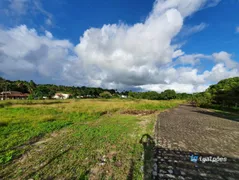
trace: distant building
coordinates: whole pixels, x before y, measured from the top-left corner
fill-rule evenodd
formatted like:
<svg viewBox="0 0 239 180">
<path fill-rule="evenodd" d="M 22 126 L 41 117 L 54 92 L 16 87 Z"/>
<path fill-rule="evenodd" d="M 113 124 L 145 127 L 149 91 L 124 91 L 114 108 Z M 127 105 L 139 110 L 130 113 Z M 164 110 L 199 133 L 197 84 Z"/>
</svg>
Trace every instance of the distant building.
<svg viewBox="0 0 239 180">
<path fill-rule="evenodd" d="M 70 96 L 70 94 L 58 93 L 57 93 L 51 98 L 56 99 L 68 99 Z"/>
<path fill-rule="evenodd" d="M 124 98 L 129 98 L 125 95 L 122 95 L 119 97 Z"/>
<path fill-rule="evenodd" d="M 4 91 L 0 93 L 0 98 L 1 100 L 14 99 L 27 99 L 29 95 L 30 94 L 24 93 L 23 93 L 16 91 Z"/>
</svg>

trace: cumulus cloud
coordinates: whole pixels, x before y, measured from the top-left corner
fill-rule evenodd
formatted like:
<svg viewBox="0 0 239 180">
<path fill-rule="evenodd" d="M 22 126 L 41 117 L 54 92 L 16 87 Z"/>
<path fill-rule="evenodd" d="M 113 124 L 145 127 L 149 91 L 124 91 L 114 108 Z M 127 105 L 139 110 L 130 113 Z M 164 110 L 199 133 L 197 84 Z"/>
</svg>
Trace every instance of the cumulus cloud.
<svg viewBox="0 0 239 180">
<path fill-rule="evenodd" d="M 191 68 L 186 69 L 182 69 L 176 72 L 177 79 L 178 80 L 171 83 L 165 84 L 150 84 L 139 86 L 141 88 L 146 91 L 154 91 L 161 92 L 168 89 L 173 89 L 180 93 L 184 92 L 188 93 L 201 92 L 205 91 L 210 85 L 210 84 L 215 83 L 223 79 L 233 77 L 239 76 L 239 69 L 236 69 L 230 70 L 223 64 L 217 64 L 209 71 L 210 70 L 203 71 L 205 72 L 199 75 L 197 73 L 197 69 L 189 69 Z"/>
<path fill-rule="evenodd" d="M 102 79 L 102 83 L 110 82 L 121 84 L 121 83 L 126 84 L 134 82 L 133 86 L 147 83 L 150 81 L 154 82 L 156 73 L 160 74 L 156 68 L 171 62 L 173 56 L 175 57 L 174 48 L 171 44 L 171 40 L 178 34 L 183 24 L 183 18 L 182 14 L 186 14 L 189 12 L 184 12 L 183 9 L 176 9 L 177 5 L 181 5 L 180 1 L 175 1 L 175 7 L 167 3 L 170 1 L 157 1 L 154 6 L 153 10 L 148 18 L 144 23 L 140 23 L 130 26 L 123 24 L 104 25 L 101 29 L 92 28 L 87 30 L 80 39 L 80 43 L 76 47 L 76 53 L 84 63 L 86 69 L 90 65 L 96 65 L 101 71 L 99 73 L 105 79 Z M 194 10 L 190 10 L 191 13 Z"/>
<path fill-rule="evenodd" d="M 199 63 L 200 63 L 201 59 L 208 59 L 212 58 L 209 56 L 207 56 L 203 54 L 193 54 L 189 55 L 186 55 L 182 56 L 177 59 L 176 64 L 187 65 L 191 65 L 193 66 Z"/>
<path fill-rule="evenodd" d="M 211 71 L 205 71 L 202 76 L 203 76 L 206 81 L 210 82 L 214 82 L 214 83 L 226 78 L 234 77 L 239 76 L 239 69 L 234 68 L 236 69 L 229 70 L 224 64 L 220 63 L 218 64 L 217 64 L 213 67 Z"/>
<path fill-rule="evenodd" d="M 0 73 L 7 77 L 35 79 L 40 76 L 43 83 L 55 82 L 63 84 L 94 86 L 100 86 L 106 88 L 122 89 L 154 90 L 160 92 L 167 89 L 174 89 L 178 92 L 193 92 L 202 91 L 207 88 L 209 84 L 223 78 L 230 77 L 238 75 L 238 65 L 231 59 L 231 55 L 225 52 L 214 53 L 213 55 L 195 54 L 185 54 L 179 44 L 173 44 L 172 40 L 182 29 L 185 18 L 191 15 L 195 12 L 206 7 L 211 6 L 217 2 L 212 0 L 175 0 L 169 1 L 161 0 L 156 0 L 152 11 L 144 22 L 135 24 L 131 26 L 124 24 L 113 24 L 105 25 L 101 28 L 91 28 L 85 31 L 80 38 L 80 42 L 75 47 L 67 40 L 59 40 L 48 31 L 41 35 L 34 29 L 30 29 L 23 25 L 12 29 L 6 30 L 0 28 Z M 214 67 L 201 73 L 195 67 L 196 64 L 200 64 L 201 59 L 206 59 L 215 63 Z M 218 74 L 223 71 L 224 75 Z"/>
<path fill-rule="evenodd" d="M 214 59 L 216 62 L 217 63 L 223 63 L 225 64 L 227 68 L 237 68 L 239 69 L 238 63 L 231 59 L 232 55 L 226 52 L 222 51 L 223 52 L 215 53 L 212 55 Z"/>
<path fill-rule="evenodd" d="M 67 65 L 69 56 L 69 52 L 74 46 L 67 40 L 53 40 L 50 32 L 46 31 L 46 36 L 42 36 L 38 35 L 35 29 L 29 29 L 24 25 L 12 29 L 6 30 L 0 29 L 0 54 L 1 58 L 0 65 L 0 72 L 7 76 L 19 78 L 25 78 L 30 76 L 34 79 L 37 76 L 41 76 L 45 78 L 55 78 L 60 77 L 65 65 Z"/>
<path fill-rule="evenodd" d="M 147 84 L 163 84 L 176 82 L 187 83 L 204 83 L 204 81 L 197 73 L 199 72 L 195 69 L 177 69 L 169 66 L 170 64 L 174 64 L 171 59 L 179 57 L 178 62 L 180 64 L 189 64 L 194 65 L 199 59 L 204 57 L 204 55 L 188 55 L 183 56 L 184 52 L 180 49 L 176 49 L 177 45 L 172 43 L 172 39 L 180 32 L 183 26 L 184 19 L 188 16 L 212 3 L 216 4 L 220 1 L 192 0 L 175 0 L 173 1 L 157 0 L 154 5 L 153 9 L 144 23 L 138 23 L 132 26 L 122 24 L 104 25 L 101 29 L 97 28 L 92 28 L 87 30 L 80 39 L 80 43 L 76 46 L 75 50 L 78 56 L 82 61 L 85 69 L 89 69 L 93 64 L 99 70 L 97 73 L 97 84 L 103 86 L 107 86 L 108 83 L 117 87 L 117 83 L 121 88 L 122 84 L 128 85 L 139 86 Z M 190 29 L 191 33 L 204 29 L 207 25 L 203 23 Z M 95 71 L 88 70 L 88 72 L 93 78 L 95 75 Z"/>
<path fill-rule="evenodd" d="M 210 60 L 215 62 L 216 64 L 220 64 L 220 63 L 225 65 L 227 69 L 239 69 L 239 64 L 235 61 L 232 58 L 232 54 L 230 54 L 224 51 L 220 51 L 222 52 L 214 53 L 212 55 L 196 54 L 188 54 L 181 56 L 177 59 L 176 64 L 187 65 L 191 65 L 193 66 L 200 63 L 202 59 L 206 60 Z"/>
<path fill-rule="evenodd" d="M 209 86 L 210 85 L 201 85 L 195 86 L 191 84 L 183 84 L 175 82 L 174 83 L 165 85 L 161 84 L 154 84 L 141 86 L 141 88 L 147 91 L 153 91 L 160 92 L 164 91 L 168 89 L 172 89 L 176 90 L 177 93 L 186 93 L 201 92 L 205 91 Z"/>
</svg>

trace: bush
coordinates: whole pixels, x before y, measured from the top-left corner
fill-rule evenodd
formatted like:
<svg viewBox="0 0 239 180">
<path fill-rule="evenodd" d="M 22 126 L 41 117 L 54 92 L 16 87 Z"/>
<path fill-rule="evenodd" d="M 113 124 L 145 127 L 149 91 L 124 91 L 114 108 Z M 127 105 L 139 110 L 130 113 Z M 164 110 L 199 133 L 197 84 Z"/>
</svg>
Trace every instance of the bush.
<svg viewBox="0 0 239 180">
<path fill-rule="evenodd" d="M 207 93 L 199 93 L 195 95 L 192 97 L 192 101 L 197 105 L 195 106 L 202 107 L 207 107 L 211 106 L 212 102 L 212 99 L 211 94 L 206 92 Z"/>
<path fill-rule="evenodd" d="M 108 99 L 112 97 L 111 93 L 107 91 L 103 91 L 105 92 L 100 93 L 100 97 L 103 98 L 104 98 Z"/>
</svg>

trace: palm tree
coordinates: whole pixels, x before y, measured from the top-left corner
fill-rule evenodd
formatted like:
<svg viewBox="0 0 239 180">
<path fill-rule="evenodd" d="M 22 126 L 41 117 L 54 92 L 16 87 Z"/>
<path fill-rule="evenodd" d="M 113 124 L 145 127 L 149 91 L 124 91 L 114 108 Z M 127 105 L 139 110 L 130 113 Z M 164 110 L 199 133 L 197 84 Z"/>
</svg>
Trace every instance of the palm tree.
<svg viewBox="0 0 239 180">
<path fill-rule="evenodd" d="M 29 93 L 32 94 L 36 88 L 36 83 L 35 85 L 34 81 L 31 80 L 30 82 L 25 84 L 27 87 Z"/>
<path fill-rule="evenodd" d="M 16 85 L 21 91 L 23 89 L 24 83 L 22 81 L 18 80 L 16 81 Z"/>
</svg>

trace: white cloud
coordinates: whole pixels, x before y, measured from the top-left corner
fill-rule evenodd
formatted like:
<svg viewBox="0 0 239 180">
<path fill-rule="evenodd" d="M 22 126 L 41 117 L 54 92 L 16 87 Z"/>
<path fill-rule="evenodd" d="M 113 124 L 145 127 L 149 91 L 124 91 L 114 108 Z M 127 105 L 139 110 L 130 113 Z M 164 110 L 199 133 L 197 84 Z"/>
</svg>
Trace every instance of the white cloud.
<svg viewBox="0 0 239 180">
<path fill-rule="evenodd" d="M 47 31 L 45 31 L 45 33 L 46 37 L 51 38 L 49 39 L 53 38 L 53 36 L 51 32 Z"/>
<path fill-rule="evenodd" d="M 187 64 L 192 65 L 193 65 L 193 66 L 201 62 L 199 61 L 202 59 L 207 59 L 212 57 L 201 54 L 192 54 L 190 55 L 185 55 L 178 58 L 176 62 L 178 64 L 185 65 L 189 65 Z"/>
<path fill-rule="evenodd" d="M 237 27 L 236 28 L 236 33 L 239 33 L 239 26 Z"/>
<path fill-rule="evenodd" d="M 216 1 L 196 0 L 175 0 L 169 1 L 157 0 L 152 11 L 144 23 L 138 23 L 131 26 L 124 24 L 117 24 L 105 25 L 101 28 L 91 28 L 85 31 L 78 44 L 75 48 L 68 40 L 59 40 L 48 31 L 42 36 L 34 29 L 29 29 L 24 25 L 8 30 L 0 29 L 0 73 L 7 77 L 40 79 L 44 83 L 55 82 L 63 84 L 97 86 L 108 88 L 131 89 L 139 89 L 161 91 L 168 89 L 174 89 L 180 92 L 194 92 L 201 91 L 208 87 L 209 83 L 217 81 L 223 78 L 239 75 L 237 67 L 229 54 L 225 52 L 216 53 L 212 55 L 194 54 L 190 55 L 183 52 L 179 44 L 173 44 L 172 40 L 182 29 L 184 20 L 186 17 Z M 214 60 L 215 66 L 211 69 L 200 74 L 198 70 L 194 65 L 199 64 L 201 59 Z M 185 65 L 190 65 L 190 67 L 182 67 Z M 223 71 L 224 75 L 218 74 Z M 74 55 L 73 49 L 77 55 Z"/>
<path fill-rule="evenodd" d="M 173 54 L 173 56 L 171 57 L 175 58 L 179 57 L 185 54 L 182 50 L 176 50 Z"/>
<path fill-rule="evenodd" d="M 45 24 L 49 26 L 51 26 L 53 24 L 51 19 L 49 18 L 48 17 L 45 21 Z"/>
<path fill-rule="evenodd" d="M 190 27 L 191 26 L 185 26 L 182 31 L 181 34 L 183 36 L 189 36 L 196 33 L 203 31 L 208 25 L 204 23 L 201 23 L 201 24 Z"/>
<path fill-rule="evenodd" d="M 169 83 L 165 84 L 150 84 L 139 86 L 141 88 L 146 91 L 154 91 L 161 92 L 167 89 L 173 89 L 180 93 L 184 92 L 189 93 L 200 92 L 204 91 L 208 88 L 211 83 L 216 83 L 223 79 L 239 76 L 239 69 L 234 69 L 230 70 L 223 64 L 216 64 L 210 71 L 206 70 L 203 74 L 197 74 L 197 69 L 186 68 L 182 68 L 175 70 L 175 74 L 176 82 L 175 79 L 171 82 L 168 80 Z M 174 79 L 171 77 L 169 77 L 169 79 Z"/>
<path fill-rule="evenodd" d="M 64 67 L 65 66 L 70 63 L 69 58 L 69 52 L 74 46 L 67 40 L 52 40 L 52 34 L 47 31 L 46 36 L 42 36 L 38 35 L 35 29 L 29 29 L 24 25 L 8 30 L 4 30 L 0 29 L 0 54 L 1 58 L 0 65 L 0 73 L 10 77 L 17 77 L 15 78 L 28 77 L 30 74 L 34 79 L 37 76 L 41 76 L 43 79 L 60 77 L 61 78 Z"/>
<path fill-rule="evenodd" d="M 180 49 L 176 49 L 178 45 L 176 44 L 172 44 L 172 40 L 181 30 L 183 26 L 183 22 L 186 17 L 203 8 L 214 1 L 198 0 L 175 0 L 171 1 L 157 0 L 154 5 L 153 9 L 148 18 L 142 23 L 140 23 L 130 26 L 123 24 L 104 25 L 101 29 L 97 28 L 88 29 L 80 39 L 80 43 L 76 46 L 75 50 L 80 59 L 82 60 L 84 67 L 93 79 L 97 79 L 97 85 L 106 86 L 110 84 L 112 85 L 122 87 L 122 84 L 136 86 L 141 86 L 146 84 L 171 83 L 175 82 L 200 84 L 205 82 L 196 69 L 176 69 L 171 67 L 170 64 L 174 64 L 171 59 L 179 57 L 178 65 L 187 64 L 195 65 L 204 55 L 185 55 Z M 206 24 L 202 23 L 190 29 L 190 33 L 191 33 L 203 30 L 206 26 Z M 90 70 L 92 65 L 98 68 L 97 76 L 95 72 Z"/>
<path fill-rule="evenodd" d="M 34 16 L 36 17 L 38 15 L 43 16 L 45 20 L 45 25 L 50 26 L 54 25 L 53 20 L 53 15 L 44 8 L 41 0 L 4 0 L 7 2 L 2 3 L 2 6 L 0 10 L 0 14 L 4 17 L 1 18 L 8 20 L 11 19 L 15 20 L 9 22 L 10 24 L 19 25 L 20 22 L 24 22 L 26 21 L 25 17 L 30 16 Z M 33 22 L 34 17 L 31 19 L 31 23 L 37 23 L 34 25 L 38 25 L 40 23 L 38 22 Z M 0 5 L 1 7 L 1 3 Z"/>
<path fill-rule="evenodd" d="M 51 23 L 52 25 L 52 14 L 43 8 L 42 4 L 40 0 L 34 0 L 33 3 L 33 5 L 37 11 L 43 14 L 47 19 L 46 20 L 46 24 L 50 25 Z"/>
<path fill-rule="evenodd" d="M 215 62 L 217 64 L 221 63 L 225 64 L 225 66 L 229 69 L 239 69 L 239 64 L 231 58 L 232 56 L 232 55 L 224 51 L 220 51 L 222 52 L 214 53 L 212 55 L 196 54 L 191 54 L 189 55 L 187 54 L 179 57 L 175 63 L 177 66 L 178 64 L 185 65 L 191 65 L 193 66 L 200 63 L 202 59 L 206 60 L 210 60 Z"/>
<path fill-rule="evenodd" d="M 217 63 L 223 63 L 225 64 L 227 68 L 237 68 L 239 67 L 237 62 L 236 62 L 231 59 L 232 55 L 226 52 L 222 51 L 218 53 L 215 53 L 212 55 L 216 62 Z"/>
<path fill-rule="evenodd" d="M 25 14 L 28 8 L 28 4 L 29 0 L 10 0 L 9 3 L 10 1 L 9 7 L 12 11 L 13 13 L 17 13 L 18 15 Z"/>
<path fill-rule="evenodd" d="M 184 9 L 185 1 L 171 1 L 175 3 L 169 5 L 169 1 L 157 1 L 154 6 L 153 10 L 144 23 L 139 23 L 132 26 L 128 26 L 123 24 L 104 25 L 101 29 L 92 28 L 87 30 L 80 39 L 80 43 L 76 47 L 76 52 L 79 57 L 84 63 L 84 67 L 87 68 L 92 65 L 97 66 L 101 71 L 97 74 L 103 77 L 102 84 L 108 83 L 125 84 L 133 83 L 133 85 L 147 84 L 149 82 L 155 83 L 157 80 L 157 74 L 162 74 L 157 67 L 159 67 L 172 62 L 172 58 L 183 54 L 179 51 L 175 51 L 175 47 L 171 45 L 171 40 L 178 34 L 182 27 L 184 17 L 195 11 L 205 3 L 200 1 L 189 1 L 186 9 Z"/>
<path fill-rule="evenodd" d="M 199 10 L 205 8 L 215 6 L 221 1 L 219 0 L 171 0 L 167 1 L 163 0 L 156 0 L 153 13 L 158 14 L 164 13 L 165 12 L 169 9 L 178 9 L 178 10 L 182 15 L 184 17 L 190 16 L 190 15 Z"/>
<path fill-rule="evenodd" d="M 168 85 L 162 84 L 157 84 L 147 85 L 141 86 L 142 89 L 146 91 L 151 91 L 162 92 L 168 89 L 172 89 L 176 90 L 177 93 L 186 93 L 201 92 L 205 91 L 209 86 L 210 85 L 201 85 L 195 86 L 191 84 L 183 84 L 175 82 L 173 83 Z"/>
<path fill-rule="evenodd" d="M 217 5 L 222 1 L 220 0 L 213 0 L 209 1 L 209 2 L 206 6 L 205 8 L 212 7 L 216 6 Z"/>
<path fill-rule="evenodd" d="M 207 81 L 212 82 L 214 83 L 227 78 L 239 76 L 239 69 L 234 68 L 236 69 L 229 70 L 224 64 L 220 63 L 218 64 L 217 64 L 213 67 L 211 71 L 205 71 L 203 74 L 204 79 Z"/>
</svg>

